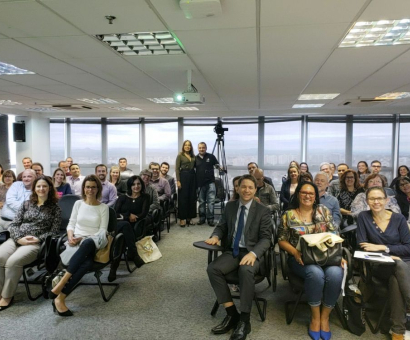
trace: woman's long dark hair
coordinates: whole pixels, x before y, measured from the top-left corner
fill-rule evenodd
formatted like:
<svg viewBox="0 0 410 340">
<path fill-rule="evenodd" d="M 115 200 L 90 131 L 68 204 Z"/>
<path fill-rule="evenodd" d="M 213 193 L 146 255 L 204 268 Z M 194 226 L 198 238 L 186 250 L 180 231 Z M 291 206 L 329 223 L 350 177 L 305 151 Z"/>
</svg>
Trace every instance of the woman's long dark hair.
<svg viewBox="0 0 410 340">
<path fill-rule="evenodd" d="M 370 174 L 368 163 L 365 161 L 359 161 L 357 164 L 357 169 L 358 169 L 358 165 L 361 163 L 365 164 L 366 168 L 366 170 L 364 174 Z M 363 174 L 359 172 L 361 171 L 357 170 L 358 175 L 359 175 Z"/>
<path fill-rule="evenodd" d="M 406 176 L 403 176 L 398 178 L 395 184 L 396 194 L 401 195 L 407 196 L 400 188 L 400 183 L 403 181 L 405 181 L 410 183 L 410 178 Z"/>
<path fill-rule="evenodd" d="M 288 209 L 298 209 L 300 205 L 299 195 L 299 191 L 300 193 L 302 187 L 306 185 L 310 186 L 314 189 L 315 193 L 315 200 L 313 204 L 312 219 L 312 221 L 315 225 L 317 222 L 315 218 L 317 208 L 320 203 L 319 191 L 318 190 L 317 186 L 312 182 L 300 182 L 295 190 L 295 191 L 291 198 Z"/>
<path fill-rule="evenodd" d="M 127 193 L 130 197 L 132 195 L 132 191 L 131 188 L 135 180 L 137 179 L 139 180 L 141 185 L 141 189 L 140 193 L 143 194 L 145 193 L 145 184 L 140 176 L 136 175 L 135 175 L 128 178 L 127 183 Z"/>
<path fill-rule="evenodd" d="M 52 181 L 50 177 L 46 176 L 38 176 L 34 181 L 32 185 L 32 193 L 30 197 L 30 202 L 36 204 L 38 203 L 38 196 L 36 192 L 35 193 L 35 188 L 38 181 L 43 180 L 48 184 L 49 188 L 47 199 L 44 203 L 44 205 L 48 205 L 55 204 L 58 202 L 58 198 Z"/>
<path fill-rule="evenodd" d="M 397 177 L 401 177 L 402 175 L 400 173 L 400 169 L 402 168 L 406 168 L 406 169 L 408 173 L 406 176 L 407 178 L 409 175 L 410 171 L 409 167 L 406 166 L 406 165 L 402 165 L 398 167 L 397 172 Z"/>
<path fill-rule="evenodd" d="M 189 153 L 190 157 L 193 158 L 195 157 L 195 154 L 194 154 L 192 142 L 189 140 L 185 140 L 182 144 L 182 148 L 180 154 L 183 155 L 185 153 L 184 148 L 185 143 L 188 142 L 190 143 L 191 149 Z"/>
</svg>

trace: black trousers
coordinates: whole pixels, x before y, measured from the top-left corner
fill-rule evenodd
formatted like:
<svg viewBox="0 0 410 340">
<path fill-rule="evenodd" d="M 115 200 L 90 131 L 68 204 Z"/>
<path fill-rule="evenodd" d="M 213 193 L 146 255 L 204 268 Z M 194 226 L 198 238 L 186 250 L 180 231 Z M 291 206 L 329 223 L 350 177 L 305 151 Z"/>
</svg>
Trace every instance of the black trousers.
<svg viewBox="0 0 410 340">
<path fill-rule="evenodd" d="M 225 252 L 208 265 L 207 272 L 211 284 L 217 297 L 218 302 L 221 304 L 229 302 L 232 302 L 232 297 L 226 280 L 225 275 L 236 270 L 238 271 L 240 292 L 240 311 L 246 313 L 250 313 L 251 311 L 255 288 L 255 275 L 259 270 L 260 264 L 258 259 L 255 261 L 254 266 L 244 265 L 238 265 L 242 259 L 249 252 L 245 249 L 241 249 L 238 257 L 234 258 L 231 251 Z"/>
<path fill-rule="evenodd" d="M 180 175 L 181 189 L 178 189 L 178 217 L 182 220 L 196 218 L 196 203 L 197 199 L 196 192 L 196 181 L 195 172 L 192 168 L 192 170 L 181 170 Z"/>
<path fill-rule="evenodd" d="M 82 242 L 79 248 L 72 257 L 66 270 L 73 275 L 61 291 L 67 295 L 72 291 L 82 278 L 93 266 L 95 253 L 96 253 L 96 248 L 94 240 L 89 238 Z"/>
</svg>

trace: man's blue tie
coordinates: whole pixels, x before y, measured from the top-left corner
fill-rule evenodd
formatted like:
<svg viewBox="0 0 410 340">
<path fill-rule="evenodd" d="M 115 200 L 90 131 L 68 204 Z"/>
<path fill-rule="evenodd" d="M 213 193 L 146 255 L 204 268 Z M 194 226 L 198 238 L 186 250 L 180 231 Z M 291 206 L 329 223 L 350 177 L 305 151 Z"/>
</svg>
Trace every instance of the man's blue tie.
<svg viewBox="0 0 410 340">
<path fill-rule="evenodd" d="M 236 234 L 234 242 L 233 251 L 233 257 L 236 258 L 239 254 L 239 244 L 241 239 L 242 233 L 244 226 L 244 216 L 246 207 L 243 204 L 241 207 L 241 211 L 239 217 Z"/>
</svg>

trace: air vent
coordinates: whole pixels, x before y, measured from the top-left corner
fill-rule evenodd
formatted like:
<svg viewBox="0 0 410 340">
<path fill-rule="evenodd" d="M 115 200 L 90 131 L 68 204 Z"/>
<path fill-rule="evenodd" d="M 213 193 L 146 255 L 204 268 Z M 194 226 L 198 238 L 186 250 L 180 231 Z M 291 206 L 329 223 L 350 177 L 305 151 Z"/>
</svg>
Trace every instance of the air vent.
<svg viewBox="0 0 410 340">
<path fill-rule="evenodd" d="M 38 104 L 37 102 L 37 106 L 44 108 L 55 109 L 61 111 L 86 111 L 98 109 L 98 107 L 94 107 L 89 105 L 75 104 L 56 104 L 52 105 L 48 104 Z"/>
</svg>

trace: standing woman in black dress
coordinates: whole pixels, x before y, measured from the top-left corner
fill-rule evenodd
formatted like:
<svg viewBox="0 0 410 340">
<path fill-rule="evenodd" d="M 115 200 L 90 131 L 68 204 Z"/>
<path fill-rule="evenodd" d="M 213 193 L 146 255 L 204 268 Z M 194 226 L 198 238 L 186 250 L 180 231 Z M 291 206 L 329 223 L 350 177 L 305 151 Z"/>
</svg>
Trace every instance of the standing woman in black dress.
<svg viewBox="0 0 410 340">
<path fill-rule="evenodd" d="M 182 150 L 178 155 L 176 159 L 176 165 L 175 167 L 177 180 L 178 194 L 178 213 L 180 220 L 180 226 L 184 228 L 187 223 L 189 225 L 191 219 L 196 217 L 196 204 L 197 196 L 196 198 L 195 166 L 195 157 L 191 141 L 187 140 L 183 142 Z"/>
</svg>

